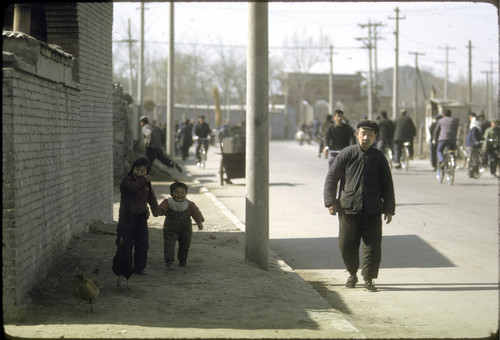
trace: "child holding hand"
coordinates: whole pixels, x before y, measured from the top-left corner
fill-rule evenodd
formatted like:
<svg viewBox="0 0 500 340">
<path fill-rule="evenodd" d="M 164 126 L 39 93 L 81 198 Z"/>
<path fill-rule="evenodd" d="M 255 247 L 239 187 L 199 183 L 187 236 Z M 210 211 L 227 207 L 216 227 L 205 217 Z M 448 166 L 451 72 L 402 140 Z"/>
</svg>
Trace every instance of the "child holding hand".
<svg viewBox="0 0 500 340">
<path fill-rule="evenodd" d="M 170 187 L 170 197 L 164 200 L 159 206 L 160 215 L 165 215 L 165 219 L 163 232 L 164 240 L 164 258 L 168 270 L 173 265 L 175 253 L 175 247 L 177 240 L 179 244 L 178 254 L 179 266 L 184 267 L 186 263 L 192 235 L 192 226 L 191 217 L 196 221 L 199 230 L 203 229 L 204 218 L 201 212 L 195 203 L 186 199 L 188 188 L 186 184 L 181 182 L 175 181 Z"/>
<path fill-rule="evenodd" d="M 158 203 L 155 194 L 151 185 L 151 177 L 149 174 L 151 164 L 148 159 L 142 157 L 135 161 L 128 174 L 121 183 L 120 187 L 121 197 L 117 230 L 116 246 L 121 249 L 117 249 L 117 256 L 114 262 L 114 270 L 116 275 L 130 276 L 129 270 L 132 265 L 132 251 L 135 249 L 133 257 L 133 266 L 136 273 L 141 274 L 145 274 L 149 244 L 148 227 L 147 221 L 150 215 L 148 205 L 150 206 L 154 217 L 158 215 Z"/>
</svg>

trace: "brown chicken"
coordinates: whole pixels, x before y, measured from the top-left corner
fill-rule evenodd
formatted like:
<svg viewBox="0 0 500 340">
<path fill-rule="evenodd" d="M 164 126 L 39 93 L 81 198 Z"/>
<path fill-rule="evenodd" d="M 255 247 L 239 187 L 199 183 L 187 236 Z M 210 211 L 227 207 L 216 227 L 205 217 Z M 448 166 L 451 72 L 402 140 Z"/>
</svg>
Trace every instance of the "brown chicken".
<svg viewBox="0 0 500 340">
<path fill-rule="evenodd" d="M 87 278 L 81 269 L 76 268 L 73 274 L 74 278 L 73 286 L 75 294 L 79 300 L 77 307 L 78 308 L 83 301 L 89 301 L 90 305 L 90 311 L 93 312 L 93 302 L 99 294 L 98 279 L 98 269 L 95 269 L 92 275 Z"/>
</svg>

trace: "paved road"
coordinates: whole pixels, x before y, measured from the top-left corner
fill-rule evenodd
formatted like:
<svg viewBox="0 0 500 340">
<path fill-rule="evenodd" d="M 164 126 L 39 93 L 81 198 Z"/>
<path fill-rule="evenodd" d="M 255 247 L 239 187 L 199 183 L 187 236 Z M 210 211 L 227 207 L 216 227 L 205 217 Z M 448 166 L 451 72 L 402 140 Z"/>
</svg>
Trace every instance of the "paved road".
<svg viewBox="0 0 500 340">
<path fill-rule="evenodd" d="M 322 195 L 327 166 L 326 159 L 318 158 L 316 145 L 300 145 L 291 142 L 270 142 L 270 248 L 307 281 L 333 306 L 345 314 L 347 319 L 368 337 L 390 336 L 395 337 L 481 337 L 498 328 L 498 180 L 485 174 L 478 180 L 468 179 L 464 171 L 458 171 L 454 186 L 438 183 L 427 160 L 412 161 L 409 171 L 393 170 L 397 207 L 393 222 L 384 226 L 383 256 L 380 274 L 376 284 L 380 291 L 376 293 L 368 293 L 361 289 L 346 290 L 343 285 L 347 277 L 338 248 L 338 219 L 330 215 L 323 206 Z M 245 179 L 234 179 L 232 185 L 220 186 L 218 172 L 220 160 L 215 148 L 211 148 L 207 168 L 203 170 L 188 165 L 189 170 L 240 219 L 244 221 Z"/>
</svg>

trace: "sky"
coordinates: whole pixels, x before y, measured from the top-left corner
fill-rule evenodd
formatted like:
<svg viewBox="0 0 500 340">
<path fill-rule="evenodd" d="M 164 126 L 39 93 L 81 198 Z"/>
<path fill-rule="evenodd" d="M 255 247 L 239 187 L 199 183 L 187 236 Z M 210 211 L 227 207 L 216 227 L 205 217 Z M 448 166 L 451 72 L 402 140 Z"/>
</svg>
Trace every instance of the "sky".
<svg viewBox="0 0 500 340">
<path fill-rule="evenodd" d="M 493 70 L 492 79 L 498 79 L 498 11 L 492 4 L 467 2 L 422 2 L 418 3 L 384 2 L 369 3 L 349 2 L 295 2 L 270 2 L 268 6 L 270 56 L 282 56 L 286 58 L 287 52 L 285 41 L 296 34 L 300 37 L 311 36 L 315 39 L 321 35 L 327 36 L 328 45 L 324 47 L 324 62 L 317 63 L 309 72 L 328 73 L 330 69 L 328 50 L 330 44 L 334 46 L 333 65 L 334 73 L 351 74 L 358 72 L 367 72 L 369 68 L 368 52 L 362 40 L 368 38 L 368 29 L 359 26 L 378 22 L 377 37 L 377 66 L 379 71 L 395 66 L 395 9 L 399 7 L 399 66 L 415 66 L 415 53 L 418 53 L 418 64 L 421 69 L 431 71 L 437 76 L 444 78 L 446 71 L 446 51 L 448 50 L 448 73 L 450 81 L 468 77 L 468 43 L 472 44 L 472 58 L 473 80 L 486 82 L 487 72 Z M 247 42 L 248 3 L 244 2 L 183 2 L 174 4 L 175 42 L 179 47 L 194 44 L 205 46 L 224 44 L 242 50 L 244 56 Z M 164 56 L 168 54 L 169 2 L 146 2 L 145 7 L 145 50 L 153 56 Z M 131 2 L 115 2 L 113 36 L 114 41 L 127 39 L 127 25 L 130 18 L 133 39 L 138 39 L 140 32 L 140 4 Z M 115 42 L 114 50 L 127 51 L 126 47 Z"/>
</svg>

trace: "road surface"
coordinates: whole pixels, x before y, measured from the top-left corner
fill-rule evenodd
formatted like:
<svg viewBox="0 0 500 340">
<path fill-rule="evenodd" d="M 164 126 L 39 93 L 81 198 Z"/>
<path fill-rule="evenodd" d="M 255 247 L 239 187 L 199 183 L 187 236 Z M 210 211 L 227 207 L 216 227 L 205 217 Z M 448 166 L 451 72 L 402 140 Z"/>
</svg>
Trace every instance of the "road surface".
<svg viewBox="0 0 500 340">
<path fill-rule="evenodd" d="M 330 216 L 323 204 L 323 186 L 327 168 L 326 159 L 318 158 L 317 145 L 300 145 L 291 141 L 272 141 L 270 145 L 270 248 L 320 293 L 333 307 L 344 313 L 347 319 L 367 337 L 485 337 L 498 328 L 498 180 L 486 173 L 478 180 L 468 178 L 464 170 L 458 170 L 454 186 L 438 183 L 427 160 L 416 160 L 411 163 L 409 171 L 393 170 L 397 207 L 392 223 L 384 224 L 383 253 L 379 277 L 375 282 L 380 292 L 368 293 L 361 288 L 345 289 L 344 284 L 347 278 L 338 247 L 338 221 L 336 216 Z M 245 196 L 245 179 L 234 179 L 232 185 L 220 186 L 218 173 L 220 161 L 216 146 L 209 149 L 209 162 L 204 170 L 187 167 L 228 209 L 244 222 Z"/>
</svg>

